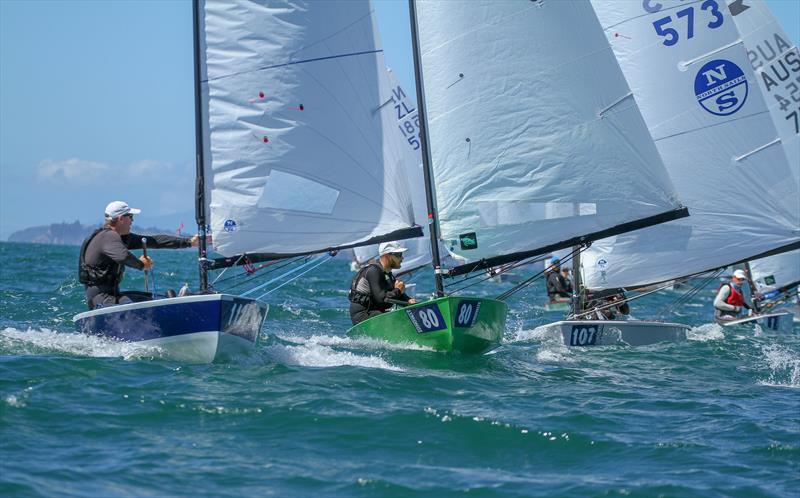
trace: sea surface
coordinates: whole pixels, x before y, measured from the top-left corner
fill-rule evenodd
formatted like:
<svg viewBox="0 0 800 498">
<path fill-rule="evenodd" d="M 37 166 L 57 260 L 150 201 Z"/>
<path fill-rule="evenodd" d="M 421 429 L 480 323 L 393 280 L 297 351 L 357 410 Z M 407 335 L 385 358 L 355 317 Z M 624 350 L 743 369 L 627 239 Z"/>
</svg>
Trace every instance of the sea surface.
<svg viewBox="0 0 800 498">
<path fill-rule="evenodd" d="M 562 317 L 544 310 L 544 283 L 539 281 L 512 297 L 504 345 L 487 355 L 469 356 L 346 338 L 349 321 L 346 292 L 351 276 L 347 260 L 333 260 L 263 298 L 272 305 L 255 352 L 226 363 L 187 365 L 160 359 L 158 351 L 74 333 L 71 317 L 85 309 L 83 290 L 76 280 L 78 248 L 0 242 L 0 496 L 152 497 L 183 496 L 531 497 L 542 496 L 796 497 L 800 495 L 800 328 L 796 323 L 792 334 L 775 335 L 750 327 L 724 331 L 711 320 L 715 282 L 667 317 L 693 326 L 689 341 L 644 347 L 568 348 L 534 328 Z M 153 251 L 158 289 L 197 286 L 196 253 L 189 251 Z M 656 317 L 681 295 L 671 289 L 634 302 L 633 315 L 640 318 Z M 495 297 L 509 285 L 486 282 L 464 292 Z M 432 271 L 414 277 L 418 297 L 432 291 Z M 222 289 L 244 280 L 243 269 L 225 273 L 218 284 Z M 267 267 L 235 289 L 244 289 L 274 277 Z M 142 273 L 129 270 L 124 288 L 143 289 Z"/>
</svg>

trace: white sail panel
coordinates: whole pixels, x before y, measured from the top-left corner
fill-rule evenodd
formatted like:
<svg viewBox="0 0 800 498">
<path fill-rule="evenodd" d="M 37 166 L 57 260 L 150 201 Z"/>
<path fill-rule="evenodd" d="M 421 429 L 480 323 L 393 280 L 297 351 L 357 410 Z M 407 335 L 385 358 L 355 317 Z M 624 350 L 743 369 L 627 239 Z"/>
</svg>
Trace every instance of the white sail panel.
<svg viewBox="0 0 800 498">
<path fill-rule="evenodd" d="M 597 242 L 584 254 L 584 278 L 588 287 L 597 288 L 643 285 L 713 269 L 787 245 L 800 239 L 799 191 L 776 131 L 735 25 L 725 4 L 714 0 L 696 3 L 667 0 L 656 2 L 623 2 L 593 0 L 594 6 L 679 194 L 692 216 Z"/>
<path fill-rule="evenodd" d="M 758 292 L 764 293 L 778 289 L 783 286 L 794 284 L 800 281 L 800 250 L 795 250 L 772 256 L 751 261 L 749 264 L 752 278 L 756 285 Z"/>
<path fill-rule="evenodd" d="M 381 83 L 385 66 L 372 8 L 368 1 L 296 2 L 278 5 L 246 0 L 237 1 L 209 0 L 201 3 L 201 76 L 207 122 L 204 172 L 215 250 L 226 256 L 247 252 L 290 254 L 352 244 L 408 228 L 415 223 L 410 193 L 399 148 L 395 146 L 396 120 L 379 110 L 391 97 L 390 89 Z"/>
<path fill-rule="evenodd" d="M 800 51 L 796 45 L 783 30 L 763 0 L 749 0 L 736 9 L 732 7 L 736 14 L 733 18 L 743 41 L 751 64 L 765 98 L 790 166 L 795 176 L 795 182 L 800 182 Z"/>
<path fill-rule="evenodd" d="M 381 108 L 381 112 L 389 114 L 395 125 L 393 129 L 387 130 L 387 137 L 394 138 L 393 146 L 397 149 L 396 154 L 401 160 L 408 184 L 410 185 L 414 216 L 418 223 L 423 224 L 424 236 L 403 242 L 408 249 L 405 253 L 402 268 L 398 271 L 405 271 L 426 265 L 431 262 L 430 240 L 427 225 L 422 223 L 427 219 L 427 210 L 422 162 L 420 151 L 421 147 L 419 137 L 419 118 L 414 100 L 399 85 L 392 71 L 387 69 L 386 77 L 382 80 L 389 90 L 392 99 Z M 378 245 L 360 246 L 354 249 L 357 263 L 362 265 L 378 257 Z"/>
<path fill-rule="evenodd" d="M 590 5 L 585 1 L 520 2 L 417 1 L 419 42 L 439 228 L 449 251 L 470 261 L 538 248 L 672 210 L 680 206 L 644 123 Z"/>
</svg>

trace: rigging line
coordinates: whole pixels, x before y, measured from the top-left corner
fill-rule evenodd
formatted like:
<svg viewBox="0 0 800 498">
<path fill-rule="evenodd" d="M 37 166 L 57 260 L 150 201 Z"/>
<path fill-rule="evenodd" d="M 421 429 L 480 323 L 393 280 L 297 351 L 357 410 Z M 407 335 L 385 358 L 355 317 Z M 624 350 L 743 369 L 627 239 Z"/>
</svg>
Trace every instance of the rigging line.
<svg viewBox="0 0 800 498">
<path fill-rule="evenodd" d="M 671 283 L 665 283 L 664 285 L 653 290 L 630 297 L 626 297 L 619 301 L 615 301 L 601 306 L 597 306 L 578 314 L 573 314 L 571 318 L 577 319 L 594 313 L 598 311 L 614 307 L 620 304 L 636 300 L 653 293 L 658 292 L 672 285 Z"/>
<path fill-rule="evenodd" d="M 680 296 L 661 310 L 658 315 L 659 319 L 661 319 L 668 314 L 670 314 L 676 309 L 691 300 L 695 296 L 711 282 L 717 279 L 721 275 L 725 268 L 720 268 L 711 273 L 701 284 L 694 287 Z"/>
<path fill-rule="evenodd" d="M 333 259 L 333 255 L 329 254 L 327 258 L 325 257 L 319 258 L 320 260 L 314 265 L 303 272 L 295 276 L 278 286 L 262 294 L 256 298 L 258 300 L 288 284 L 292 282 L 303 275 L 315 269 L 325 263 Z"/>
<path fill-rule="evenodd" d="M 234 266 L 240 262 L 245 255 L 245 253 L 242 253 L 235 263 L 229 267 L 227 267 L 208 285 L 212 287 L 213 287 L 222 276 L 226 273 L 228 269 Z"/>
<path fill-rule="evenodd" d="M 272 279 L 249 290 L 241 294 L 241 296 L 246 296 L 267 286 L 268 285 L 287 277 L 317 261 L 311 258 L 308 261 L 297 267 Z"/>
<path fill-rule="evenodd" d="M 500 275 L 519 267 L 543 261 L 547 257 L 537 256 L 533 256 L 533 257 L 506 265 L 497 268 L 500 268 L 494 271 L 489 277 L 490 278 L 496 275 Z M 476 278 L 487 276 L 488 270 L 486 271 L 477 271 L 473 272 L 464 278 L 446 285 L 446 287 L 452 287 Z M 476 284 L 472 284 L 467 286 L 456 289 L 454 292 L 458 292 L 469 287 Z M 487 278 L 483 278 L 479 283 L 487 280 Z M 565 262 L 568 261 L 565 257 Z"/>
<path fill-rule="evenodd" d="M 504 300 L 511 296 L 520 290 L 528 286 L 543 276 L 549 271 L 553 271 L 554 265 L 552 264 L 547 266 L 541 271 L 535 274 L 534 275 L 496 297 L 499 300 Z M 574 252 L 570 252 L 568 256 L 565 256 L 563 263 L 567 263 L 571 261 L 574 256 Z M 588 244 L 579 249 L 578 253 L 581 253 L 587 249 L 588 249 Z M 558 264 L 562 264 L 560 260 Z"/>
<path fill-rule="evenodd" d="M 739 162 L 773 145 L 781 142 L 781 138 L 776 138 L 776 139 L 757 148 L 738 157 L 734 157 L 734 162 Z"/>
<path fill-rule="evenodd" d="M 368 50 L 364 51 L 333 55 L 302 60 L 260 67 L 245 71 L 241 71 L 203 80 L 200 82 L 207 84 L 211 81 L 215 81 L 228 78 L 235 76 L 252 73 L 295 65 L 333 59 L 367 55 L 383 52 L 383 49 L 376 49 L 374 50 Z"/>
<path fill-rule="evenodd" d="M 261 265 L 257 271 L 272 265 L 278 262 L 282 262 L 284 263 L 258 276 L 266 276 L 280 269 L 290 265 L 302 259 L 306 259 L 306 256 L 300 256 L 284 261 L 280 259 Z M 251 281 L 257 277 L 246 274 L 244 275 L 234 275 L 223 280 L 223 282 L 236 278 L 245 277 L 244 279 L 239 282 L 233 284 L 225 290 L 227 291 L 234 288 Z"/>
</svg>

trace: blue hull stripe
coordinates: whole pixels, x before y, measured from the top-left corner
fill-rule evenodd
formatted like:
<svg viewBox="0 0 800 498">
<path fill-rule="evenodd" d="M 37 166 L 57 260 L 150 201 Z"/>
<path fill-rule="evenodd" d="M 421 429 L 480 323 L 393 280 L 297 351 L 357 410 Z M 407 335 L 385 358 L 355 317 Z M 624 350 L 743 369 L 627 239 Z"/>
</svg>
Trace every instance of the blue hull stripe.
<svg viewBox="0 0 800 498">
<path fill-rule="evenodd" d="M 86 317 L 75 322 L 76 328 L 80 332 L 133 342 L 177 336 L 201 332 L 214 331 L 227 332 L 255 342 L 266 314 L 266 306 L 260 306 L 252 299 L 236 299 L 231 301 L 215 300 L 164 304 L 164 305 L 115 312 Z M 243 327 L 240 321 L 241 310 L 244 306 L 257 308 L 257 320 L 250 320 L 247 326 Z"/>
</svg>

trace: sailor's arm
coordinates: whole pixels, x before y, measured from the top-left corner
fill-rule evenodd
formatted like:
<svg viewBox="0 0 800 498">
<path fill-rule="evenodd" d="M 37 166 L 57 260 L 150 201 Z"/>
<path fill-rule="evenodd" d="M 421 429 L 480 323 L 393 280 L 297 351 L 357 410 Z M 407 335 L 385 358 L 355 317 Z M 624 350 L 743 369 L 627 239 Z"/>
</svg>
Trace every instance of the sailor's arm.
<svg viewBox="0 0 800 498">
<path fill-rule="evenodd" d="M 730 295 L 730 287 L 727 285 L 723 285 L 720 289 L 716 296 L 713 304 L 714 308 L 723 311 L 728 311 L 733 312 L 737 310 L 737 307 L 729 304 L 725 302 Z"/>
</svg>

